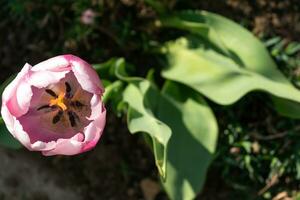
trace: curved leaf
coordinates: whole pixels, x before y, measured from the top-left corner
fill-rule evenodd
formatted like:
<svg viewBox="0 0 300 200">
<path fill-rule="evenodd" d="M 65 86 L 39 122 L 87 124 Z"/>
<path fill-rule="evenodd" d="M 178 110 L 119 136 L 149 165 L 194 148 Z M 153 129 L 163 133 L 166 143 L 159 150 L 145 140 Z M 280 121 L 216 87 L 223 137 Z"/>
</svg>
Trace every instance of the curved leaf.
<svg viewBox="0 0 300 200">
<path fill-rule="evenodd" d="M 247 93 L 254 90 L 260 90 L 270 93 L 275 96 L 272 98 L 278 111 L 285 115 L 296 118 L 300 118 L 300 113 L 290 108 L 299 107 L 300 98 L 300 93 L 284 76 L 277 68 L 274 62 L 269 55 L 267 50 L 259 40 L 248 31 L 236 23 L 221 16 L 211 13 L 203 11 L 198 12 L 192 11 L 185 11 L 174 15 L 162 18 L 162 25 L 183 29 L 195 34 L 197 38 L 182 38 L 175 42 L 167 43 L 166 53 L 169 60 L 169 68 L 162 73 L 165 78 L 181 82 L 195 89 L 217 103 L 225 105 L 231 104 L 238 100 Z"/>
<path fill-rule="evenodd" d="M 257 73 L 241 67 L 231 59 L 215 51 L 204 45 L 201 41 L 196 38 L 182 38 L 174 42 L 168 43 L 168 56 L 170 67 L 164 71 L 162 73 L 165 78 L 181 82 L 193 88 L 206 96 L 212 100 L 220 104 L 226 105 L 234 103 L 247 93 L 254 90 L 260 90 L 268 92 L 276 96 L 296 101 L 300 101 L 300 93 L 297 89 L 287 82 L 278 82 Z"/>
<path fill-rule="evenodd" d="M 132 133 L 143 132 L 147 133 L 152 138 L 153 142 L 153 147 L 156 164 L 162 177 L 165 177 L 166 169 L 166 156 L 167 146 L 169 139 L 171 135 L 171 129 L 165 124 L 161 121 L 157 119 L 155 115 L 160 97 L 160 93 L 157 89 L 153 87 L 149 81 L 142 79 L 136 79 L 132 78 L 129 84 L 125 90 L 123 96 L 125 102 L 129 105 L 127 118 L 129 131 Z"/>
<path fill-rule="evenodd" d="M 204 11 L 183 11 L 169 17 L 172 19 L 171 21 L 168 17 L 163 19 L 163 25 L 167 26 L 171 26 L 189 31 L 200 36 L 204 39 L 207 39 L 210 43 L 210 45 L 219 47 L 225 55 L 229 57 L 241 67 L 243 67 L 251 71 L 256 72 L 273 80 L 281 82 L 288 82 L 284 76 L 280 72 L 264 46 L 253 34 L 238 24 L 226 18 L 216 14 Z M 202 31 L 203 27 L 205 27 L 206 31 Z"/>
<path fill-rule="evenodd" d="M 196 92 L 185 86 L 170 82 L 165 85 L 165 86 L 162 92 L 163 97 L 159 103 L 158 114 L 158 118 L 169 126 L 172 130 L 172 135 L 168 146 L 167 163 L 167 171 L 166 180 L 163 184 L 170 198 L 174 200 L 193 199 L 200 191 L 205 180 L 207 170 L 213 156 L 216 146 L 218 129 L 215 117 L 203 98 L 198 94 Z"/>
<path fill-rule="evenodd" d="M 185 86 L 170 82 L 167 83 L 161 93 L 148 81 L 143 79 L 136 79 L 130 82 L 124 93 L 124 101 L 129 104 L 128 117 L 128 126 L 131 133 L 144 132 L 151 136 L 153 140 L 153 146 L 156 163 L 163 178 L 163 184 L 169 196 L 173 199 L 192 199 L 198 194 L 202 187 L 206 176 L 206 172 L 211 161 L 215 150 L 218 130 L 216 120 L 212 112 L 203 99 L 197 92 Z"/>
</svg>

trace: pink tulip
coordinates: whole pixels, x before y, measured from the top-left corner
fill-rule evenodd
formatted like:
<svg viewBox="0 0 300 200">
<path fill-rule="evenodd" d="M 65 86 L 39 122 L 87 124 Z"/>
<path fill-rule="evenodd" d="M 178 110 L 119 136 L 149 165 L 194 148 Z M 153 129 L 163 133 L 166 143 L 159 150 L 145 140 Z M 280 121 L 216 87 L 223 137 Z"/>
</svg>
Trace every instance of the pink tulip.
<svg viewBox="0 0 300 200">
<path fill-rule="evenodd" d="M 101 99 L 104 90 L 100 80 L 97 74 L 90 65 L 78 57 L 71 55 L 61 55 L 42 62 L 32 67 L 27 63 L 17 76 L 5 89 L 2 96 L 2 105 L 1 114 L 6 125 L 11 134 L 18 140 L 28 149 L 32 151 L 41 151 L 43 155 L 72 155 L 81 153 L 92 149 L 97 143 L 103 131 L 105 124 L 106 111 Z"/>
<path fill-rule="evenodd" d="M 93 24 L 96 16 L 96 14 L 93 10 L 89 9 L 85 10 L 82 14 L 82 15 L 80 19 L 83 24 L 89 25 Z"/>
</svg>

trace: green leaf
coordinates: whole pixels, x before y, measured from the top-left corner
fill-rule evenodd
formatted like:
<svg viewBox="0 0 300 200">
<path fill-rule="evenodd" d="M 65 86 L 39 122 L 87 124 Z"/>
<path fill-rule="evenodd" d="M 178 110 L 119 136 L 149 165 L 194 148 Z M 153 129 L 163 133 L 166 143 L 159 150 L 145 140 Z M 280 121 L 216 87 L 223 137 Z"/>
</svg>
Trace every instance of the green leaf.
<svg viewBox="0 0 300 200">
<path fill-rule="evenodd" d="M 121 116 L 124 110 L 124 102 L 122 101 L 123 97 L 124 86 L 126 85 L 125 82 L 127 82 L 128 76 L 128 72 L 126 71 L 131 71 L 133 70 L 133 66 L 125 62 L 126 61 L 122 58 L 112 58 L 107 61 L 103 63 L 98 64 L 94 64 L 93 67 L 95 69 L 102 79 L 102 83 L 105 87 L 105 91 L 103 95 L 103 101 L 110 109 L 113 112 L 118 116 Z"/>
<path fill-rule="evenodd" d="M 0 145 L 6 147 L 14 149 L 18 149 L 22 147 L 22 145 L 10 134 L 5 125 L 2 118 L 0 118 Z"/>
<path fill-rule="evenodd" d="M 106 103 L 108 102 L 108 100 L 114 97 L 114 93 L 119 93 L 120 95 L 120 91 L 123 85 L 124 84 L 120 81 L 118 80 L 114 82 L 106 86 L 108 87 L 105 88 L 105 92 L 102 99 L 103 102 Z"/>
<path fill-rule="evenodd" d="M 254 90 L 259 90 L 268 92 L 276 96 L 292 100 L 300 101 L 300 92 L 288 82 L 279 82 L 240 66 L 231 59 L 209 48 L 209 46 L 205 46 L 202 41 L 192 37 L 190 38 L 182 38 L 174 42 L 169 43 L 168 47 L 168 57 L 170 67 L 162 72 L 165 78 L 181 82 L 193 88 L 219 104 L 226 105 L 234 103 L 247 93 Z"/>
<path fill-rule="evenodd" d="M 103 63 L 95 64 L 92 65 L 93 67 L 99 75 L 100 77 L 110 81 L 115 81 L 119 79 L 124 80 L 118 76 L 120 75 L 120 74 L 125 76 L 126 75 L 131 72 L 134 71 L 134 66 L 129 64 L 125 62 L 124 58 L 112 58 L 107 61 Z M 125 70 L 126 67 L 126 72 Z"/>
<path fill-rule="evenodd" d="M 277 98 L 273 96 L 272 99 L 276 108 L 276 109 L 281 115 L 292 118 L 297 119 L 299 119 L 300 117 L 300 108 L 299 103 L 291 100 L 291 101 L 281 98 Z"/>
<path fill-rule="evenodd" d="M 287 108 L 294 107 L 296 101 L 299 108 L 300 97 L 300 93 L 284 76 L 277 68 L 263 44 L 248 31 L 239 25 L 230 20 L 218 15 L 203 11 L 197 12 L 187 11 L 189 12 L 181 12 L 169 17 L 162 17 L 162 25 L 178 28 L 189 31 L 196 36 L 188 38 L 182 38 L 174 42 L 168 43 L 165 50 L 169 61 L 169 68 L 162 73 L 165 78 L 183 83 L 193 88 L 219 104 L 226 105 L 234 103 L 250 91 L 257 90 L 267 92 L 274 95 L 272 99 L 275 103 L 276 108 L 279 112 L 284 111 L 283 115 L 300 118 L 300 112 L 297 113 L 293 110 Z"/>
<path fill-rule="evenodd" d="M 163 21 L 166 26 L 171 26 L 183 29 L 191 32 L 200 36 L 204 39 L 208 40 L 212 46 L 221 46 L 221 49 L 225 49 L 223 53 L 228 52 L 227 56 L 228 56 L 241 67 L 245 67 L 250 71 L 256 72 L 276 81 L 287 82 L 287 81 L 277 68 L 263 44 L 250 32 L 238 24 L 219 15 L 204 11 L 183 11 L 171 17 L 182 23 L 170 23 L 171 21 L 167 18 Z M 208 30 L 204 33 L 197 28 L 200 27 L 204 27 Z M 210 33 L 215 36 L 211 38 Z"/>
<path fill-rule="evenodd" d="M 166 180 L 163 184 L 168 194 L 172 200 L 194 199 L 201 189 L 205 180 L 207 169 L 213 157 L 216 145 L 218 129 L 215 117 L 203 98 L 196 92 L 185 86 L 170 82 L 168 82 L 165 86 L 162 92 L 163 97 L 159 103 L 158 114 L 158 118 L 169 126 L 172 130 L 172 135 L 168 146 L 167 163 L 167 171 Z"/>
<path fill-rule="evenodd" d="M 107 61 L 103 63 L 95 64 L 92 65 L 93 67 L 100 76 L 101 78 L 104 77 L 106 78 L 104 79 L 109 79 L 109 80 L 113 78 L 114 76 L 114 65 L 117 59 L 118 58 L 112 58 Z"/>
<path fill-rule="evenodd" d="M 295 54 L 300 51 L 300 43 L 296 42 L 292 42 L 286 47 L 285 52 L 286 54 L 291 55 Z"/>
<path fill-rule="evenodd" d="M 143 132 L 149 134 L 153 141 L 153 149 L 157 167 L 162 177 L 165 177 L 166 169 L 166 155 L 167 145 L 171 135 L 171 129 L 165 124 L 161 121 L 155 116 L 155 112 L 157 108 L 160 97 L 160 93 L 157 89 L 153 87 L 149 81 L 142 79 L 135 78 L 131 78 L 129 84 L 125 90 L 123 96 L 124 96 L 124 100 L 129 105 L 127 118 L 129 131 L 132 133 Z"/>
<path fill-rule="evenodd" d="M 202 187 L 206 176 L 206 172 L 211 161 L 215 150 L 218 129 L 216 121 L 212 112 L 203 99 L 197 92 L 185 86 L 174 83 L 168 82 L 161 93 L 146 79 L 132 78 L 124 93 L 124 101 L 128 103 L 128 127 L 131 133 L 143 132 L 148 134 L 153 139 L 153 148 L 157 166 L 163 178 L 163 184 L 169 196 L 173 199 L 192 199 L 198 194 Z"/>
</svg>

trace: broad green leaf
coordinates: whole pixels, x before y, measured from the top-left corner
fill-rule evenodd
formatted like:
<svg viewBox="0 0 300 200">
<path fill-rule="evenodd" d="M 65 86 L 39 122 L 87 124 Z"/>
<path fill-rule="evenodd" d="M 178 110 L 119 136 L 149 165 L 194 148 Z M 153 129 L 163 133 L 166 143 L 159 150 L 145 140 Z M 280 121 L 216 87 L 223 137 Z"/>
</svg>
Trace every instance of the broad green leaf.
<svg viewBox="0 0 300 200">
<path fill-rule="evenodd" d="M 148 81 L 144 79 L 136 79 L 131 80 L 124 93 L 124 101 L 128 103 L 129 107 L 128 112 L 128 126 L 131 133 L 144 132 L 151 136 L 153 140 L 153 148 L 157 166 L 161 174 L 165 176 L 165 180 L 163 176 L 163 184 L 169 196 L 173 199 L 192 199 L 198 194 L 202 187 L 206 176 L 206 172 L 211 161 L 215 149 L 217 138 L 217 124 L 212 112 L 203 99 L 197 92 L 185 86 L 174 83 L 167 83 L 161 93 Z"/>
<path fill-rule="evenodd" d="M 22 145 L 15 139 L 14 138 L 8 131 L 4 123 L 2 118 L 0 118 L 0 145 L 6 147 L 14 149 L 18 149 L 21 148 Z"/>
<path fill-rule="evenodd" d="M 178 28 L 189 31 L 195 35 L 196 39 L 184 38 L 167 45 L 167 53 L 169 60 L 169 68 L 162 73 L 165 78 L 181 82 L 191 87 L 205 95 L 215 102 L 225 105 L 231 104 L 238 100 L 247 93 L 254 90 L 264 91 L 274 95 L 272 98 L 278 111 L 284 115 L 296 118 L 300 118 L 299 106 L 300 98 L 299 92 L 284 76 L 277 68 L 274 62 L 269 55 L 267 50 L 259 40 L 248 31 L 236 23 L 221 16 L 211 13 L 203 11 L 199 12 L 191 11 L 177 13 L 169 17 L 162 17 L 162 25 Z M 297 109 L 290 109 L 297 107 Z"/>
<path fill-rule="evenodd" d="M 172 199 L 191 199 L 195 197 L 201 189 L 205 179 L 207 169 L 211 161 L 215 148 L 217 137 L 217 124 L 212 112 L 201 97 L 193 90 L 185 86 L 172 83 L 167 83 L 162 93 L 148 80 L 135 77 L 129 77 L 126 72 L 126 65 L 124 59 L 120 59 L 115 62 L 115 75 L 121 80 L 129 83 L 123 94 L 123 99 L 128 105 L 128 114 L 127 112 L 128 127 L 131 133 L 135 133 L 140 132 L 145 133 L 152 139 L 153 151 L 158 169 L 161 175 L 167 192 Z M 152 81 L 152 72 L 149 72 L 147 77 Z M 170 137 L 172 142 L 169 148 L 169 143 Z"/>
<path fill-rule="evenodd" d="M 272 80 L 286 83 L 288 81 L 280 72 L 264 46 L 253 34 L 238 24 L 226 18 L 216 14 L 204 11 L 184 11 L 170 17 L 173 21 L 168 18 L 163 18 L 163 25 L 180 28 L 191 32 L 200 36 L 205 40 L 209 41 L 211 46 L 221 46 L 220 49 L 226 49 L 223 51 L 228 53 L 224 55 L 229 57 L 241 67 L 246 68 L 250 71 L 256 72 L 271 79 Z M 206 32 L 202 31 L 203 27 L 207 28 Z M 215 36 L 211 38 L 210 33 Z"/>
<path fill-rule="evenodd" d="M 161 98 L 158 109 L 158 118 L 169 126 L 172 130 L 172 134 L 167 151 L 167 169 L 166 180 L 163 184 L 169 196 L 172 200 L 187 200 L 194 199 L 201 189 L 205 180 L 207 170 L 210 163 L 211 162 L 216 145 L 218 129 L 215 117 L 203 98 L 196 92 L 185 86 L 170 82 L 165 85 L 165 86 L 162 92 L 163 98 Z"/>
<path fill-rule="evenodd" d="M 193 88 L 206 96 L 212 100 L 220 104 L 226 105 L 234 103 L 247 93 L 254 90 L 259 90 L 267 92 L 279 97 L 300 102 L 300 92 L 288 82 L 279 82 L 245 68 L 241 67 L 231 59 L 211 49 L 196 38 L 182 38 L 174 42 L 168 43 L 167 50 L 170 67 L 162 73 L 165 78 L 181 82 Z"/>
<path fill-rule="evenodd" d="M 127 118 L 129 131 L 132 133 L 143 132 L 149 134 L 153 141 L 153 149 L 157 167 L 162 177 L 165 177 L 166 169 L 166 152 L 169 139 L 171 135 L 171 129 L 165 124 L 161 121 L 157 119 L 155 115 L 160 97 L 160 93 L 157 89 L 153 87 L 149 81 L 142 79 L 135 78 L 131 78 L 129 84 L 125 90 L 123 96 L 124 96 L 124 100 L 129 105 Z"/>
</svg>

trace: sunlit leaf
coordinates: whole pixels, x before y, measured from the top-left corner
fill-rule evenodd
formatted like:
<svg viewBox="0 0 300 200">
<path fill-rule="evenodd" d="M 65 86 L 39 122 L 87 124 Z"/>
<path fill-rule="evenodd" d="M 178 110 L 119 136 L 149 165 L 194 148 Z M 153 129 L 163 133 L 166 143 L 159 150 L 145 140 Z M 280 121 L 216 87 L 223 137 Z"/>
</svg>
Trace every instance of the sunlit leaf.
<svg viewBox="0 0 300 200">
<path fill-rule="evenodd" d="M 128 128 L 131 133 L 143 132 L 148 134 L 153 140 L 153 148 L 156 164 L 162 177 L 165 177 L 166 169 L 166 155 L 167 145 L 171 135 L 171 131 L 169 127 L 155 116 L 155 112 L 157 108 L 160 97 L 160 93 L 157 89 L 153 87 L 149 81 L 142 79 L 132 79 L 124 92 L 124 101 L 128 103 L 129 106 L 128 111 Z"/>
<path fill-rule="evenodd" d="M 241 67 L 247 68 L 250 71 L 256 72 L 273 80 L 281 82 L 288 82 L 284 76 L 280 73 L 263 44 L 250 32 L 238 24 L 226 18 L 216 14 L 204 11 L 184 11 L 170 17 L 177 19 L 173 22 L 167 18 L 163 21 L 166 26 L 171 26 L 186 30 L 200 36 L 203 40 L 207 40 L 212 47 L 222 47 L 218 50 L 224 49 L 223 53 L 235 62 Z M 206 32 L 202 31 L 197 27 L 204 27 L 208 30 Z M 209 36 L 213 33 L 214 37 Z"/>
<path fill-rule="evenodd" d="M 277 110 L 283 114 L 291 117 L 300 118 L 300 112 L 296 112 L 290 108 L 295 106 L 299 107 L 300 97 L 300 93 L 284 76 L 277 68 L 274 62 L 269 55 L 266 49 L 260 41 L 248 31 L 239 25 L 221 16 L 204 11 L 198 12 L 188 11 L 190 12 L 181 12 L 169 17 L 162 18 L 162 25 L 183 29 L 193 33 L 194 37 L 182 38 L 174 42 L 168 43 L 166 50 L 170 67 L 162 73 L 165 78 L 181 82 L 193 88 L 219 104 L 226 105 L 234 103 L 250 91 L 258 90 L 270 93 L 273 95 L 272 99 L 275 103 Z M 297 104 L 292 102 L 298 102 Z"/>
<path fill-rule="evenodd" d="M 207 170 L 210 163 L 211 162 L 216 145 L 218 129 L 215 117 L 203 98 L 196 92 L 190 89 L 185 86 L 169 82 L 165 86 L 162 92 L 163 98 L 161 98 L 158 109 L 158 118 L 169 126 L 173 132 L 168 146 L 167 163 L 167 169 L 166 180 L 163 184 L 168 194 L 172 200 L 187 200 L 194 199 L 196 195 L 200 192 L 205 180 Z"/>
</svg>

